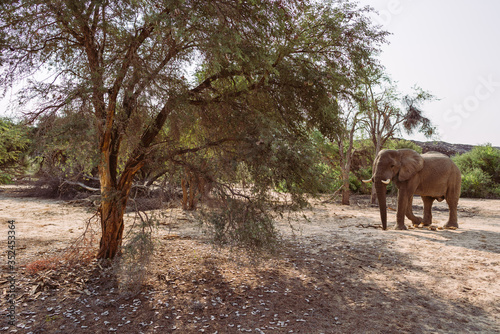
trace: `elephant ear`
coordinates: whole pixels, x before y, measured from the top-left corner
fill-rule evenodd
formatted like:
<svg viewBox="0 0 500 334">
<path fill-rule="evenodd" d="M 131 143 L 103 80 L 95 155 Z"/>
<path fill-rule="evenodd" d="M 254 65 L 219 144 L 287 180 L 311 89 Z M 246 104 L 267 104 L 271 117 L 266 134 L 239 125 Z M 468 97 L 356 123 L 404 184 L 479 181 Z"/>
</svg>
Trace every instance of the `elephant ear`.
<svg viewBox="0 0 500 334">
<path fill-rule="evenodd" d="M 398 177 L 399 181 L 405 181 L 409 179 L 418 172 L 423 169 L 424 161 L 420 154 L 413 150 L 409 149 L 402 149 L 398 151 L 401 155 L 401 165 Z"/>
</svg>

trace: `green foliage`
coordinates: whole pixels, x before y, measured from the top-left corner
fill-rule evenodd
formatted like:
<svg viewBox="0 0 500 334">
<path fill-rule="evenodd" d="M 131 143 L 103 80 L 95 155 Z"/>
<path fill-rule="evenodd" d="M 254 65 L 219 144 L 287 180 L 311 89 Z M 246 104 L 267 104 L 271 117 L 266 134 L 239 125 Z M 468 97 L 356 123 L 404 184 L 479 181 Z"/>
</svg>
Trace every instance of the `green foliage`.
<svg viewBox="0 0 500 334">
<path fill-rule="evenodd" d="M 400 149 L 411 149 L 421 154 L 422 152 L 422 148 L 416 144 L 408 140 L 402 139 L 391 139 L 386 142 L 384 149 L 391 149 L 395 150 Z"/>
<path fill-rule="evenodd" d="M 479 168 L 475 168 L 466 171 L 462 176 L 462 196 L 465 197 L 479 198 L 498 197 L 500 196 L 500 187 L 492 182 L 491 176 Z"/>
<path fill-rule="evenodd" d="M 323 193 L 332 193 L 339 190 L 342 185 L 342 176 L 339 153 L 339 148 L 330 141 L 325 139 L 322 134 L 317 131 L 311 135 L 320 155 L 320 160 L 316 161 L 316 166 L 321 174 L 321 186 L 318 190 Z M 366 185 L 360 181 L 363 179 L 369 179 L 371 176 L 371 161 L 373 158 L 373 148 L 371 142 L 367 140 L 358 140 L 354 142 L 354 151 L 351 163 L 351 170 L 349 174 L 349 189 L 354 193 L 368 193 Z"/>
<path fill-rule="evenodd" d="M 322 178 L 321 187 L 317 190 L 321 193 L 332 193 L 340 188 L 342 184 L 342 179 L 339 166 L 334 166 L 328 163 L 323 160 L 323 161 L 318 162 L 316 166 L 321 174 L 321 180 Z"/>
<path fill-rule="evenodd" d="M 355 174 L 351 172 L 349 175 L 349 188 L 351 192 L 355 193 L 359 193 L 362 191 L 363 187 L 363 183 L 360 178 L 358 178 Z"/>
<path fill-rule="evenodd" d="M 315 168 L 320 172 L 321 178 L 321 187 L 319 188 L 319 192 L 324 193 L 332 193 L 340 189 L 342 185 L 342 177 L 339 155 L 339 149 L 319 131 L 313 131 L 311 134 L 311 139 L 314 143 L 316 150 L 319 154 L 318 160 L 315 163 Z"/>
<path fill-rule="evenodd" d="M 472 151 L 453 157 L 453 159 L 461 171 L 462 175 L 462 197 L 494 198 L 500 198 L 500 150 L 495 148 L 489 144 L 487 145 L 474 147 Z"/>
<path fill-rule="evenodd" d="M 16 177 L 22 176 L 26 171 L 29 166 L 28 155 L 29 148 L 31 141 L 29 137 L 30 128 L 29 127 L 6 118 L 0 118 L 0 184 L 10 182 Z"/>
<path fill-rule="evenodd" d="M 0 86 L 12 85 L 18 79 L 40 70 L 54 78 L 53 82 L 29 80 L 20 94 L 20 103 L 34 105 L 31 118 L 40 120 L 48 137 L 40 154 L 43 168 L 60 178 L 78 178 L 86 175 L 95 176 L 97 166 L 102 183 L 116 188 L 116 193 L 127 194 L 137 173 L 149 182 L 163 173 L 173 174 L 188 168 L 206 176 L 216 184 L 228 186 L 247 180 L 250 185 L 249 196 L 263 208 L 262 202 L 273 202 L 270 190 L 280 189 L 289 193 L 296 205 L 302 205 L 305 194 L 317 192 L 324 184 L 310 132 L 317 129 L 327 138 L 334 138 L 340 128 L 338 96 L 355 86 L 361 69 L 375 65 L 373 58 L 387 34 L 370 22 L 367 8 L 358 8 L 356 3 L 344 1 L 327 2 L 291 0 L 270 2 L 263 0 L 241 1 L 212 0 L 174 1 L 105 1 L 89 2 L 28 0 L 1 4 L 0 35 L 11 47 L 2 49 L 3 58 L 11 60 L 0 68 Z M 196 76 L 185 74 L 185 68 L 196 68 Z M 258 224 L 265 219 L 249 220 Z"/>
</svg>

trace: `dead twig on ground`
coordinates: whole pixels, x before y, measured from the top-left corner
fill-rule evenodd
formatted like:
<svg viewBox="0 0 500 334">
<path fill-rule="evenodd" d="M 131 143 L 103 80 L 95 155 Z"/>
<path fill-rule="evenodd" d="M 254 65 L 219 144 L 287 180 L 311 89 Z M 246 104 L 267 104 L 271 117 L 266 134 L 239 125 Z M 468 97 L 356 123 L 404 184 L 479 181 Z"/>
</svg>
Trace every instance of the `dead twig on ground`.
<svg viewBox="0 0 500 334">
<path fill-rule="evenodd" d="M 382 228 L 382 226 L 380 225 L 375 225 L 369 224 L 365 225 L 360 223 L 361 224 L 356 225 L 356 227 L 367 228 L 376 228 L 374 229 Z"/>
</svg>

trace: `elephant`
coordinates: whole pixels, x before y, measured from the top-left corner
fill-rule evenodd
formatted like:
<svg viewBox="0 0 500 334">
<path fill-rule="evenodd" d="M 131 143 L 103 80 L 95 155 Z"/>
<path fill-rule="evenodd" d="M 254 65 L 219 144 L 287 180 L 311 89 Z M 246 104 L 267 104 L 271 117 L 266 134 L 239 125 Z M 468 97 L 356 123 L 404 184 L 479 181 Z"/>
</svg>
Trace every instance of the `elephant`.
<svg viewBox="0 0 500 334">
<path fill-rule="evenodd" d="M 431 211 L 434 200 L 442 201 L 446 200 L 449 207 L 449 219 L 443 228 L 458 228 L 457 215 L 457 208 L 461 190 L 461 174 L 459 169 L 449 157 L 439 152 L 428 152 L 422 155 L 411 149 L 400 149 L 396 150 L 381 150 L 374 160 L 372 177 L 368 180 L 362 180 L 366 183 L 373 182 L 376 189 L 383 231 L 387 229 L 386 187 L 392 180 L 398 189 L 397 222 L 395 226 L 396 231 L 408 229 L 404 223 L 405 216 L 411 220 L 414 226 L 422 225 L 427 226 L 432 224 L 432 215 Z M 420 195 L 424 205 L 424 213 L 423 218 L 417 217 L 413 214 L 412 203 L 414 195 Z"/>
</svg>

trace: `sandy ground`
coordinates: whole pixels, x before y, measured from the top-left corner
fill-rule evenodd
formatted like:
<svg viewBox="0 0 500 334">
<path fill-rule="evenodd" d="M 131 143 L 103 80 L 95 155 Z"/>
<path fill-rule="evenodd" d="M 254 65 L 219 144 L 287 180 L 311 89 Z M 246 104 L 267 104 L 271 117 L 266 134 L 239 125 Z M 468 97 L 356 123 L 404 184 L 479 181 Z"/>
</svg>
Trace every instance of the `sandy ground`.
<svg viewBox="0 0 500 334">
<path fill-rule="evenodd" d="M 53 259 L 85 230 L 85 223 L 94 212 L 61 201 L 11 197 L 4 187 L 0 195 L 0 236 L 6 255 L 8 220 L 15 220 L 16 242 L 16 326 L 9 326 L 7 320 L 8 269 L 6 256 L 2 260 L 2 275 L 0 279 L 0 331 L 26 333 L 238 333 L 242 332 L 265 333 L 500 333 L 500 200 L 461 199 L 459 206 L 459 230 L 447 230 L 420 228 L 405 231 L 383 230 L 373 227 L 380 223 L 378 209 L 367 205 L 367 198 L 354 198 L 350 207 L 326 201 L 315 201 L 312 208 L 292 219 L 293 231 L 287 221 L 277 223 L 284 241 L 279 255 L 259 258 L 240 249 L 216 249 L 208 243 L 193 214 L 177 209 L 163 209 L 156 235 L 157 244 L 154 257 L 148 261 L 144 288 L 134 293 L 123 291 L 123 281 L 114 267 L 104 267 L 95 261 L 71 268 L 57 268 L 32 274 L 25 267 L 40 258 Z M 444 225 L 448 215 L 446 203 L 436 203 L 433 210 L 435 227 Z M 422 202 L 415 197 L 414 213 L 422 215 Z M 395 211 L 389 211 L 390 227 L 395 221 Z"/>
</svg>

